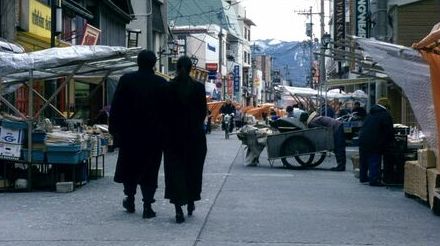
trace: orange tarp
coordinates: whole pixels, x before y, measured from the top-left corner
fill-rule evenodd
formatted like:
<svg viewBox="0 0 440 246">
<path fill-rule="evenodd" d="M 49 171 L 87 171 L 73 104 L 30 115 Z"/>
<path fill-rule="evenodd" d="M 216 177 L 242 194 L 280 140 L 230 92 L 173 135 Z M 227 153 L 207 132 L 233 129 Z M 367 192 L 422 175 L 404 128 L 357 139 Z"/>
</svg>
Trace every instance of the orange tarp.
<svg viewBox="0 0 440 246">
<path fill-rule="evenodd" d="M 207 103 L 208 110 L 212 111 L 211 112 L 212 119 L 213 123 L 217 122 L 220 114 L 220 110 L 221 106 L 226 102 L 223 101 L 217 101 L 215 102 L 211 102 Z"/>
<path fill-rule="evenodd" d="M 439 96 L 440 90 L 440 55 L 436 54 L 432 52 L 421 51 L 422 54 L 424 58 L 428 63 L 430 66 L 431 78 L 432 90 L 432 94 L 434 106 L 434 110 L 437 124 L 437 141 L 439 148 L 440 146 L 440 140 L 439 142 L 440 134 L 440 94 Z M 440 168 L 440 159 L 438 155 L 437 156 L 437 168 Z"/>
</svg>

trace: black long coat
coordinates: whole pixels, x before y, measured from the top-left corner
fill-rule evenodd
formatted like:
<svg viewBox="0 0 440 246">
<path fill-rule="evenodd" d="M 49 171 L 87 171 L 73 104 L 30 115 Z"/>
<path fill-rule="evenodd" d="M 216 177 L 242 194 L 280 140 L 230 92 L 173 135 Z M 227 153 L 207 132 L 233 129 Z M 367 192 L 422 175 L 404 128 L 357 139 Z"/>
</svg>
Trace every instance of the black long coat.
<svg viewBox="0 0 440 246">
<path fill-rule="evenodd" d="M 359 142 L 359 148 L 364 151 L 372 153 L 377 153 L 382 154 L 386 152 L 392 145 L 394 141 L 394 137 L 393 126 L 392 118 L 389 112 L 384 108 L 375 104 L 371 109 L 364 122 L 360 131 Z"/>
<path fill-rule="evenodd" d="M 172 204 L 183 205 L 190 201 L 196 201 L 201 199 L 203 168 L 207 150 L 206 139 L 204 128 L 204 121 L 207 111 L 206 97 L 204 85 L 189 78 L 175 78 L 166 86 L 167 102 L 173 109 L 168 116 L 170 116 L 167 121 L 167 136 L 165 146 L 164 158 L 165 182 L 165 198 L 169 199 Z"/>
<path fill-rule="evenodd" d="M 161 116 L 162 95 L 166 80 L 159 76 L 155 75 L 153 69 L 139 69 L 138 71 L 125 74 L 120 78 L 112 103 L 109 120 L 109 131 L 113 136 L 117 145 L 119 146 L 119 153 L 115 172 L 114 181 L 119 183 L 132 182 L 142 182 L 146 179 L 151 181 L 153 186 L 157 186 L 157 174 L 160 164 L 162 156 L 162 145 L 159 127 L 162 125 L 160 116 Z"/>
</svg>

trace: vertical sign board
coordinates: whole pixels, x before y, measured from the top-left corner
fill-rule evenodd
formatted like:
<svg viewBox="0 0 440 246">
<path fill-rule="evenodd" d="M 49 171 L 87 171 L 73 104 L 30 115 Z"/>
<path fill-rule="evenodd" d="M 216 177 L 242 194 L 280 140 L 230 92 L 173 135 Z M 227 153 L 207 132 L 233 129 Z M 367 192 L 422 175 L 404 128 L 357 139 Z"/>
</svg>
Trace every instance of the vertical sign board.
<svg viewBox="0 0 440 246">
<path fill-rule="evenodd" d="M 36 0 L 30 0 L 29 3 L 28 17 L 29 19 L 28 28 L 28 32 L 42 37 L 51 38 L 51 8 L 48 6 Z"/>
<path fill-rule="evenodd" d="M 367 38 L 370 36 L 369 29 L 368 17 L 369 5 L 369 0 L 356 0 L 356 24 L 356 31 L 355 35 L 363 38 Z"/>
<path fill-rule="evenodd" d="M 89 24 L 86 24 L 84 31 L 83 37 L 81 43 L 81 45 L 96 45 L 98 41 L 100 34 L 101 30 Z"/>
<path fill-rule="evenodd" d="M 233 73 L 234 75 L 233 79 L 234 83 L 234 94 L 237 94 L 240 90 L 240 66 L 238 65 L 234 65 Z"/>
<path fill-rule="evenodd" d="M 232 100 L 233 96 L 233 75 L 234 77 L 233 73 L 229 73 L 227 77 L 227 94 Z"/>
<path fill-rule="evenodd" d="M 343 47 L 339 46 L 336 44 L 344 39 L 345 39 L 345 0 L 334 0 L 334 40 L 335 44 L 334 47 L 336 48 L 343 49 Z"/>
</svg>

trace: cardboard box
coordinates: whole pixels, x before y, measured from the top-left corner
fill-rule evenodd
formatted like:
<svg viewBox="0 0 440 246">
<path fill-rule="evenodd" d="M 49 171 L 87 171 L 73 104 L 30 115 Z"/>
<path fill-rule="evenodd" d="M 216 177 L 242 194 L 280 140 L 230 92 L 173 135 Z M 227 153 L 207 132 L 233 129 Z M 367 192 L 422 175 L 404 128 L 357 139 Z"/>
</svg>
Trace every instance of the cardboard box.
<svg viewBox="0 0 440 246">
<path fill-rule="evenodd" d="M 68 192 L 72 192 L 74 189 L 74 183 L 72 182 L 57 182 L 56 185 L 56 192 L 66 193 Z"/>
<path fill-rule="evenodd" d="M 417 161 L 408 161 L 405 163 L 404 176 L 404 191 L 405 193 L 419 198 L 424 201 L 428 201 L 427 180 L 427 169 L 419 165 Z"/>
<path fill-rule="evenodd" d="M 433 207 L 433 202 L 434 196 L 436 192 L 437 188 L 440 188 L 440 171 L 436 169 L 432 168 L 427 170 L 427 179 L 428 193 L 429 203 L 431 207 L 432 209 Z"/>
<path fill-rule="evenodd" d="M 5 143 L 14 144 L 22 144 L 23 142 L 24 133 L 23 129 L 12 129 L 1 126 L 0 129 L 0 141 Z"/>
<path fill-rule="evenodd" d="M 17 159 L 20 158 L 21 154 L 22 145 L 20 144 L 12 144 L 8 143 L 0 142 L 0 155 L 5 158 L 13 158 Z"/>
<path fill-rule="evenodd" d="M 418 161 L 420 165 L 421 166 L 425 168 L 435 168 L 436 166 L 436 159 L 434 151 L 426 148 L 424 149 L 418 149 L 417 151 Z"/>
</svg>

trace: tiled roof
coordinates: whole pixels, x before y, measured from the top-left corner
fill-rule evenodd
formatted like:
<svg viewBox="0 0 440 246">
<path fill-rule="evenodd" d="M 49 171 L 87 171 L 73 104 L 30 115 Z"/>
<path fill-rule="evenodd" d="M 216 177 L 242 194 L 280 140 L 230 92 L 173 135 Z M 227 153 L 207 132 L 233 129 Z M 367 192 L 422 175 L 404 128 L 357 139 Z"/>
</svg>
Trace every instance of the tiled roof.
<svg viewBox="0 0 440 246">
<path fill-rule="evenodd" d="M 189 26 L 212 25 L 210 24 L 220 25 L 227 30 L 233 35 L 237 37 L 242 37 L 241 30 L 238 22 L 238 18 L 233 7 L 229 6 L 229 4 L 222 0 L 168 0 L 168 21 L 173 23 L 174 26 Z M 223 23 L 221 24 L 220 17 L 223 16 Z"/>
</svg>

